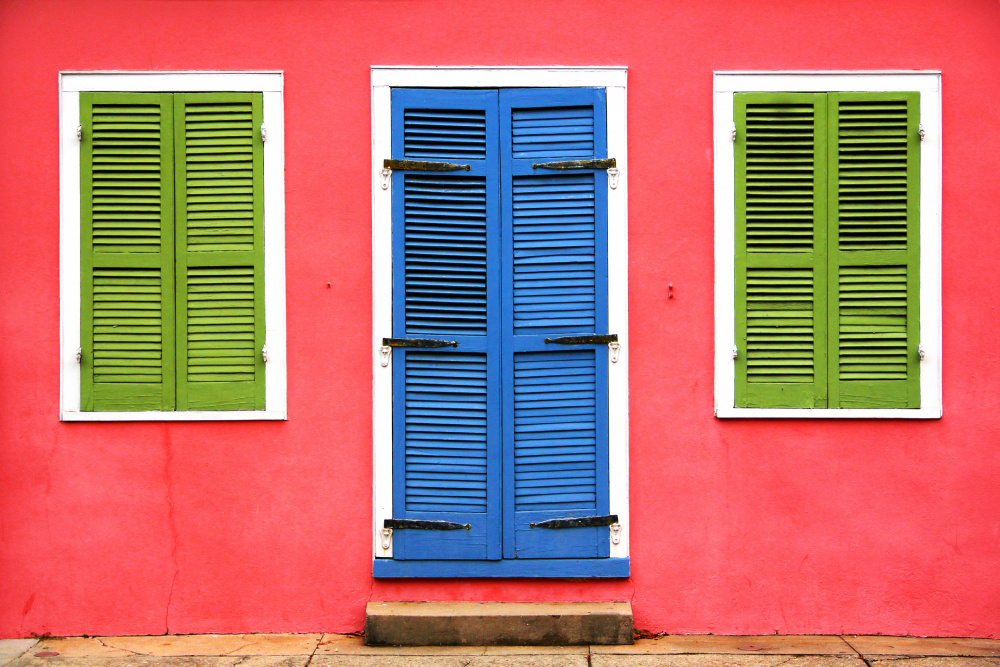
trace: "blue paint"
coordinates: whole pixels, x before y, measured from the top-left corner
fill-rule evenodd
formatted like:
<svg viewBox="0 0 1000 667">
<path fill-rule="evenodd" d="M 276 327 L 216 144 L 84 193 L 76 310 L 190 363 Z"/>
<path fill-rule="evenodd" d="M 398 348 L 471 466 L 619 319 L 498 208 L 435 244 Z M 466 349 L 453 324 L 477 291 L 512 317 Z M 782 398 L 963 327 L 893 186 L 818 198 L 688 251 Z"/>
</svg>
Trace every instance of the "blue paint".
<svg viewBox="0 0 1000 667">
<path fill-rule="evenodd" d="M 472 524 L 469 531 L 398 530 L 394 534 L 394 561 L 375 561 L 376 576 L 628 576 L 628 560 L 609 558 L 609 528 L 534 529 L 528 524 L 548 519 L 608 514 L 608 355 L 605 346 L 554 346 L 543 343 L 546 336 L 609 332 L 607 293 L 607 176 L 602 170 L 551 171 L 532 169 L 532 161 L 607 158 L 606 103 L 603 89 L 438 90 L 394 89 L 392 95 L 392 158 L 469 163 L 470 172 L 397 172 L 393 177 L 393 337 L 439 337 L 458 342 L 458 348 L 394 350 L 393 357 L 393 517 L 403 519 L 433 519 Z"/>
<path fill-rule="evenodd" d="M 566 578 L 629 578 L 630 566 L 628 558 L 578 559 L 556 559 L 480 561 L 459 560 L 455 561 L 412 560 L 406 561 L 379 558 L 373 560 L 373 577 L 378 578 Z"/>
<path fill-rule="evenodd" d="M 543 342 L 548 335 L 608 333 L 607 272 L 607 173 L 593 170 L 555 171 L 533 169 L 532 162 L 607 158 L 606 103 L 603 89 L 509 89 L 500 91 L 501 180 L 503 257 L 502 288 L 503 297 L 504 555 L 506 559 L 561 559 L 606 558 L 609 554 L 609 528 L 531 529 L 530 524 L 548 519 L 608 514 L 608 356 L 606 346 L 554 346 Z"/>
<path fill-rule="evenodd" d="M 441 172 L 398 172 L 393 175 L 393 337 L 439 337 L 459 342 L 457 348 L 394 350 L 393 360 L 393 517 L 401 519 L 443 520 L 472 525 L 470 530 L 445 531 L 401 530 L 394 533 L 394 554 L 396 559 L 500 559 L 501 514 L 499 220 L 498 120 L 496 91 L 396 90 L 392 94 L 392 157 L 469 163 L 471 171 Z"/>
</svg>

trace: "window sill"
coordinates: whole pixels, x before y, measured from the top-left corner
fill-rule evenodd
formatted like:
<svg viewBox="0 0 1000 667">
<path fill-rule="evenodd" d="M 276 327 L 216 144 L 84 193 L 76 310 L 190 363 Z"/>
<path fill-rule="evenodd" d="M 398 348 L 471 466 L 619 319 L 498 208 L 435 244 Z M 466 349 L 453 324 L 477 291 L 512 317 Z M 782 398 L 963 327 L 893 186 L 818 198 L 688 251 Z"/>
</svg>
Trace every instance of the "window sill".
<svg viewBox="0 0 1000 667">
<path fill-rule="evenodd" d="M 268 411 L 198 411 L 160 412 L 156 411 L 140 412 L 79 412 L 63 411 L 60 416 L 60 420 L 66 422 L 79 421 L 226 421 L 281 420 L 287 420 L 287 413 L 283 411 Z"/>
<path fill-rule="evenodd" d="M 716 417 L 721 419 L 732 418 L 795 418 L 818 419 L 940 419 L 943 415 L 942 408 L 933 406 L 916 409 L 859 409 L 761 408 L 750 408 L 720 407 L 716 409 Z"/>
<path fill-rule="evenodd" d="M 566 578 L 628 578 L 630 574 L 629 558 L 500 560 L 492 561 L 399 561 L 386 558 L 375 558 L 373 564 L 373 578 Z"/>
</svg>

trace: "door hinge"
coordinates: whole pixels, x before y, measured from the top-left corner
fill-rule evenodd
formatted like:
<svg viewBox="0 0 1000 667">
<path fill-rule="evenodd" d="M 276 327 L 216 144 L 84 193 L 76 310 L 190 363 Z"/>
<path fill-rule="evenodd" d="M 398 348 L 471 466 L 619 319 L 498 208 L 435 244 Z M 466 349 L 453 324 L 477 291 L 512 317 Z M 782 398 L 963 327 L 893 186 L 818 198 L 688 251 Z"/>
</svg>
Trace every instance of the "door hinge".
<svg viewBox="0 0 1000 667">
<path fill-rule="evenodd" d="M 613 341 L 608 343 L 610 354 L 610 359 L 611 363 L 617 363 L 619 359 L 619 356 L 621 348 L 621 344 L 617 341 Z"/>
<path fill-rule="evenodd" d="M 606 515 L 604 516 L 595 516 L 573 517 L 552 519 L 529 524 L 529 528 L 558 529 L 589 527 L 611 526 L 618 523 L 618 515 Z"/>
<path fill-rule="evenodd" d="M 383 190 L 387 190 L 389 186 L 390 180 L 392 173 L 392 168 L 386 167 L 380 170 L 381 186 Z"/>
<path fill-rule="evenodd" d="M 263 362 L 266 363 L 269 361 L 269 357 L 268 350 L 266 345 L 267 344 L 263 345 L 261 350 L 262 358 Z"/>
<path fill-rule="evenodd" d="M 730 140 L 735 143 L 737 136 L 737 130 L 735 122 L 734 121 L 731 125 L 731 129 Z"/>
<path fill-rule="evenodd" d="M 920 141 L 924 141 L 926 137 L 926 133 L 924 127 L 922 123 L 921 122 L 918 126 L 918 133 L 919 139 Z"/>
<path fill-rule="evenodd" d="M 261 123 L 260 128 L 260 133 L 262 142 L 266 142 L 266 135 L 267 137 L 266 129 L 266 125 L 263 123 Z"/>
<path fill-rule="evenodd" d="M 421 520 L 399 519 L 384 519 L 384 528 L 396 530 L 403 529 L 430 530 L 442 530 L 446 531 L 455 530 L 471 530 L 471 524 L 467 523 L 464 524 L 442 520 Z"/>
<path fill-rule="evenodd" d="M 388 367 L 392 348 L 387 345 L 383 345 L 378 348 L 378 352 L 380 357 L 380 365 L 383 367 Z"/>
<path fill-rule="evenodd" d="M 920 361 L 921 361 L 925 360 L 926 356 L 926 352 L 925 347 L 921 344 L 920 344 L 917 351 L 918 357 Z"/>
<path fill-rule="evenodd" d="M 78 348 L 75 354 L 75 358 L 77 363 L 80 364 L 82 363 L 82 347 L 78 347 Z"/>
<path fill-rule="evenodd" d="M 607 168 L 607 172 L 609 180 L 609 187 L 612 189 L 617 189 L 620 174 L 619 169 L 615 167 Z"/>
<path fill-rule="evenodd" d="M 384 528 L 380 530 L 381 541 L 381 545 L 383 550 L 387 550 L 390 548 L 393 531 L 391 528 Z"/>
<path fill-rule="evenodd" d="M 734 360 L 738 358 L 738 348 L 735 346 L 733 346 L 731 353 Z"/>
<path fill-rule="evenodd" d="M 82 125 L 78 125 L 76 129 L 76 136 L 78 140 L 82 142 L 83 134 L 83 129 Z"/>
<path fill-rule="evenodd" d="M 620 523 L 614 523 L 610 525 L 610 534 L 611 542 L 616 545 L 620 543 L 622 527 Z"/>
</svg>

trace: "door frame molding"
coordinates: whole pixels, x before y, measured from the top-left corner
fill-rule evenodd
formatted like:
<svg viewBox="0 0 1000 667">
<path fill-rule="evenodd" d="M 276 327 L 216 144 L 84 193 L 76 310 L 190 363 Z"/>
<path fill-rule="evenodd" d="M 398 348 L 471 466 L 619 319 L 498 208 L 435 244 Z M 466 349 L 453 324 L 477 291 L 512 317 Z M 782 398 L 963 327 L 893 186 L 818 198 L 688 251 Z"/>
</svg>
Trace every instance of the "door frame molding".
<svg viewBox="0 0 1000 667">
<path fill-rule="evenodd" d="M 382 160 L 391 156 L 391 88 L 396 87 L 454 88 L 517 88 L 604 87 L 607 96 L 608 156 L 616 158 L 619 177 L 616 189 L 608 188 L 608 266 L 609 330 L 618 334 L 621 347 L 617 363 L 609 363 L 609 490 L 610 514 L 617 514 L 621 528 L 619 543 L 611 543 L 611 560 L 619 559 L 626 564 L 629 553 L 628 474 L 628 340 L 627 145 L 627 67 L 431 67 L 375 66 L 371 68 L 372 178 L 372 278 L 373 300 L 372 344 L 373 400 L 372 423 L 373 441 L 373 508 L 372 539 L 373 559 L 391 559 L 393 545 L 383 548 L 381 529 L 384 520 L 392 517 L 392 357 L 390 352 L 387 366 L 382 366 L 381 341 L 392 333 L 392 213 L 391 186 L 383 187 Z M 582 576 L 581 574 L 537 574 L 533 576 Z M 469 572 L 463 576 L 478 576 Z"/>
</svg>

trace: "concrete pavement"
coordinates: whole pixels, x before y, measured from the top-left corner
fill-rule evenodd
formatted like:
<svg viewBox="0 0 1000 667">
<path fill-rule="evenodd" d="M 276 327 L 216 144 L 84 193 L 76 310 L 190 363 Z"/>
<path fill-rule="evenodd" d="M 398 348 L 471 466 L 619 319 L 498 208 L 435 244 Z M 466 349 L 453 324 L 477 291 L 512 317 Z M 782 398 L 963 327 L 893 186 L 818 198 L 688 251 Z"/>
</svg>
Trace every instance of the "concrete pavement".
<svg viewBox="0 0 1000 667">
<path fill-rule="evenodd" d="M 670 635 L 654 639 L 641 639 L 631 646 L 527 647 L 367 647 L 357 636 L 313 633 L 307 634 L 193 635 L 58 638 L 38 640 L 0 640 L 0 667 L 1000 667 L 1000 640 L 957 638 L 925 638 L 870 636 L 758 636 Z"/>
</svg>

